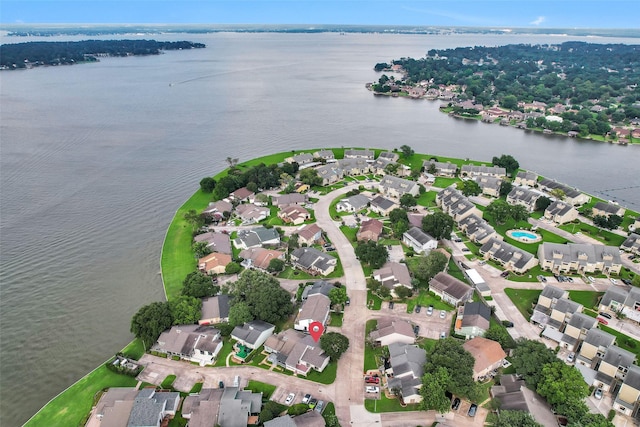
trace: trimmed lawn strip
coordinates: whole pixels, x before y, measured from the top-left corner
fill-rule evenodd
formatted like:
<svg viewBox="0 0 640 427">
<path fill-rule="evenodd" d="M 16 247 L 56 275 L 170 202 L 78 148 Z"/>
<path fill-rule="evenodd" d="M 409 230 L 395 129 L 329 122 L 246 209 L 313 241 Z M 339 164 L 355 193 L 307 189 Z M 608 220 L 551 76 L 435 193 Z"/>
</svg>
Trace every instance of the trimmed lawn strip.
<svg viewBox="0 0 640 427">
<path fill-rule="evenodd" d="M 219 353 L 215 363 L 214 366 L 217 367 L 222 367 L 226 366 L 226 361 L 227 357 L 233 350 L 233 344 L 229 339 L 225 339 L 223 343 L 223 346 Z"/>
<path fill-rule="evenodd" d="M 615 330 L 607 326 L 600 324 L 597 326 L 604 331 L 616 337 L 615 344 L 619 347 L 630 352 L 635 354 L 637 358 L 640 358 L 640 342 L 628 336 L 621 332 Z"/>
<path fill-rule="evenodd" d="M 441 310 L 450 311 L 454 309 L 452 306 L 445 302 L 444 302 L 438 297 L 425 290 L 421 290 L 416 297 L 412 298 L 407 301 L 407 312 L 411 314 L 414 310 L 416 305 L 419 304 L 423 307 L 428 307 L 429 305 L 433 305 L 435 310 Z"/>
<path fill-rule="evenodd" d="M 597 304 L 604 292 L 573 290 L 575 291 L 569 291 L 569 298 L 573 301 L 582 304 L 585 308 L 590 309 L 597 309 Z"/>
<path fill-rule="evenodd" d="M 382 347 L 373 347 L 365 340 L 364 367 L 364 372 L 373 369 L 377 369 L 379 366 L 377 361 L 380 360 L 380 356 L 382 355 Z M 369 336 L 370 332 L 376 329 L 377 325 L 377 320 L 371 319 L 366 322 L 365 339 Z"/>
<path fill-rule="evenodd" d="M 329 326 L 341 327 L 343 323 L 343 313 L 330 312 L 330 321 Z"/>
<path fill-rule="evenodd" d="M 160 387 L 164 389 L 168 389 L 172 388 L 172 385 L 176 379 L 176 375 L 172 374 L 170 374 L 163 380 L 160 386 Z"/>
<path fill-rule="evenodd" d="M 337 364 L 335 361 L 331 361 L 323 371 L 324 372 L 318 372 L 312 369 L 308 374 L 306 378 L 307 380 L 327 385 L 327 384 L 331 384 L 335 381 L 337 373 Z"/>
<path fill-rule="evenodd" d="M 379 296 L 368 290 L 367 293 L 367 307 L 371 310 L 380 310 L 382 305 L 382 300 Z"/>
<path fill-rule="evenodd" d="M 525 318 L 529 321 L 535 304 L 536 303 L 541 292 L 541 290 L 533 290 L 521 289 L 505 288 L 504 290 L 506 295 L 509 297 L 512 302 L 518 309 Z"/>
<path fill-rule="evenodd" d="M 258 393 L 262 392 L 264 399 L 268 400 L 271 396 L 277 387 L 277 386 L 253 380 L 249 380 L 248 384 L 246 388 L 247 389 L 253 392 Z"/>
<path fill-rule="evenodd" d="M 387 398 L 384 393 L 380 393 L 380 399 L 365 399 L 365 408 L 370 412 L 374 413 L 393 412 L 397 412 L 418 411 L 418 404 L 408 404 L 403 407 L 400 403 L 399 399 L 394 398 L 392 399 Z"/>
<path fill-rule="evenodd" d="M 145 354 L 145 350 L 144 345 L 140 339 L 136 338 L 131 342 L 121 351 L 124 356 L 129 359 L 133 359 L 138 360 Z"/>
<path fill-rule="evenodd" d="M 597 240 L 606 245 L 613 246 L 619 246 L 625 241 L 625 237 L 616 234 L 582 222 L 577 223 L 574 222 L 570 223 L 564 224 L 557 227 L 570 233 L 574 234 L 578 232 L 589 236 Z"/>
<path fill-rule="evenodd" d="M 437 195 L 437 193 L 433 191 L 427 191 L 420 195 L 417 199 L 417 204 L 421 206 L 427 207 L 436 206 L 435 199 Z"/>
<path fill-rule="evenodd" d="M 329 421 L 333 421 L 333 417 L 335 417 L 335 407 L 333 403 L 334 402 L 330 402 L 328 403 L 327 403 L 323 412 L 322 411 L 322 415 L 325 420 L 325 424 L 329 424 Z"/>
</svg>

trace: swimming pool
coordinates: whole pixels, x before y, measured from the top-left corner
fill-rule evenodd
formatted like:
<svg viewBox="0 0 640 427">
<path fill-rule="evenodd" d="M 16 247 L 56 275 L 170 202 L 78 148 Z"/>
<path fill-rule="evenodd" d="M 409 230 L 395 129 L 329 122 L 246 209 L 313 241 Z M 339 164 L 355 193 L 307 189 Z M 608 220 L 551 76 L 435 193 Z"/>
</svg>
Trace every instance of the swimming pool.
<svg viewBox="0 0 640 427">
<path fill-rule="evenodd" d="M 542 240 L 542 237 L 538 234 L 530 231 L 524 230 L 508 230 L 506 233 L 509 237 L 525 243 L 535 243 Z"/>
</svg>

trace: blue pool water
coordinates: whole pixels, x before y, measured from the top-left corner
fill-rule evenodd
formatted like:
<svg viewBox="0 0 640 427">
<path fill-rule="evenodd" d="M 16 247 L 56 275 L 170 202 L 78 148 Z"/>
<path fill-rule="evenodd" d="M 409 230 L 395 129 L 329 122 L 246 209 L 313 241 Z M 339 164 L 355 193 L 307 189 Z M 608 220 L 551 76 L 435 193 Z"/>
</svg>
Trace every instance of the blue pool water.
<svg viewBox="0 0 640 427">
<path fill-rule="evenodd" d="M 536 240 L 539 236 L 535 234 L 529 232 L 523 231 L 513 231 L 512 230 L 511 235 L 516 238 L 526 238 L 532 240 Z"/>
</svg>

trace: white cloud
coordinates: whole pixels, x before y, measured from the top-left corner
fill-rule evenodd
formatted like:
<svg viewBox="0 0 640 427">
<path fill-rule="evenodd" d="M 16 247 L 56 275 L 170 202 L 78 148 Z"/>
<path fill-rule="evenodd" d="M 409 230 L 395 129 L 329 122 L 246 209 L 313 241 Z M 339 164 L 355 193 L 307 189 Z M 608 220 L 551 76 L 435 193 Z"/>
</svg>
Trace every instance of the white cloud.
<svg viewBox="0 0 640 427">
<path fill-rule="evenodd" d="M 539 16 L 529 24 L 534 25 L 538 26 L 544 22 L 546 18 L 544 16 Z"/>
</svg>

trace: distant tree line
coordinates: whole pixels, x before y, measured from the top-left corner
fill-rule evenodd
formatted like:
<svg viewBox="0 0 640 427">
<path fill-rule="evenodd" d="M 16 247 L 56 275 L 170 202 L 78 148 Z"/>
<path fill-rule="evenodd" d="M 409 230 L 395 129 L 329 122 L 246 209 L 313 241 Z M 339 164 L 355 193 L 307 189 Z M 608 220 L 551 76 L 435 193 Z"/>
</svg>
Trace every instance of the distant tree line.
<svg viewBox="0 0 640 427">
<path fill-rule="evenodd" d="M 169 42 L 150 40 L 86 40 L 74 42 L 30 42 L 0 45 L 0 67 L 7 69 L 17 69 L 35 66 L 72 64 L 82 62 L 90 62 L 97 61 L 99 56 L 122 56 L 155 55 L 159 54 L 164 50 L 175 50 L 199 48 L 204 48 L 205 44 L 186 41 Z"/>
</svg>

